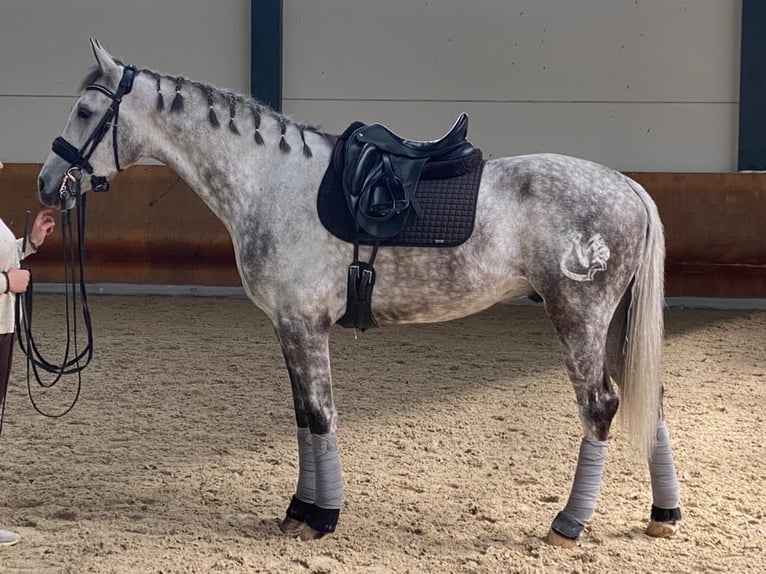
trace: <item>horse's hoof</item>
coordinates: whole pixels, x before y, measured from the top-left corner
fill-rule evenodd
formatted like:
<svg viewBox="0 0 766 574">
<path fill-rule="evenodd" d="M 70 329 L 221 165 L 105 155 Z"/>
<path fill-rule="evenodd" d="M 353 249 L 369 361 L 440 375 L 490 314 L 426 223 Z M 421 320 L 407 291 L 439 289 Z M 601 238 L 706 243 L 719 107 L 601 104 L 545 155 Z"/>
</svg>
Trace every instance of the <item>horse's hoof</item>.
<svg viewBox="0 0 766 574">
<path fill-rule="evenodd" d="M 300 539 L 304 541 L 319 540 L 330 533 L 325 532 L 321 532 L 314 529 L 305 523 L 300 530 L 299 535 Z"/>
<path fill-rule="evenodd" d="M 680 526 L 679 521 L 665 522 L 660 522 L 652 520 L 651 519 L 645 531 L 645 533 L 649 536 L 657 538 L 670 538 L 674 536 L 678 533 Z"/>
<path fill-rule="evenodd" d="M 286 517 L 280 524 L 280 530 L 285 534 L 292 537 L 298 537 L 305 526 L 304 522 L 288 517 Z"/>
<path fill-rule="evenodd" d="M 548 533 L 544 539 L 546 543 L 552 546 L 567 549 L 571 549 L 577 546 L 577 540 L 564 537 L 558 534 L 552 530 L 549 530 Z"/>
</svg>

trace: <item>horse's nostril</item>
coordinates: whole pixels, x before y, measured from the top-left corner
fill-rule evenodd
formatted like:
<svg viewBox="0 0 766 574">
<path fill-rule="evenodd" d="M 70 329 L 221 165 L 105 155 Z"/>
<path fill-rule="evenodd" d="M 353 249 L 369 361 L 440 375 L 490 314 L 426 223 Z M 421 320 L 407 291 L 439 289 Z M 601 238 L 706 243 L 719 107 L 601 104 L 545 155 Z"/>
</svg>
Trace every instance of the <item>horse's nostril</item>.
<svg viewBox="0 0 766 574">
<path fill-rule="evenodd" d="M 43 192 L 45 191 L 45 183 L 43 179 L 42 178 L 38 178 L 38 191 L 42 193 Z"/>
</svg>

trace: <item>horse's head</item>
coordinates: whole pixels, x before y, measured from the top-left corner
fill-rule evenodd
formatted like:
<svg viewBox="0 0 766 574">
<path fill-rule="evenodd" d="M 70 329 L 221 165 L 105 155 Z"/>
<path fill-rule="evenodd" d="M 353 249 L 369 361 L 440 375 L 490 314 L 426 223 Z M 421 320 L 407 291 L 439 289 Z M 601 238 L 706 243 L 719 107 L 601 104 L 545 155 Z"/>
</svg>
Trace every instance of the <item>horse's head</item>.
<svg viewBox="0 0 766 574">
<path fill-rule="evenodd" d="M 128 94 L 132 91 L 134 78 L 137 73 L 134 68 L 120 64 L 96 40 L 90 40 L 97 67 L 85 80 L 79 96 L 73 107 L 62 135 L 54 140 L 51 151 L 38 176 L 38 189 L 41 202 L 46 205 L 64 208 L 71 208 L 75 199 L 70 195 L 60 194 L 68 174 L 82 176 L 81 193 L 89 190 L 104 191 L 108 188 L 109 180 L 121 171 L 138 160 L 142 154 L 142 139 L 136 121 L 136 104 Z"/>
</svg>

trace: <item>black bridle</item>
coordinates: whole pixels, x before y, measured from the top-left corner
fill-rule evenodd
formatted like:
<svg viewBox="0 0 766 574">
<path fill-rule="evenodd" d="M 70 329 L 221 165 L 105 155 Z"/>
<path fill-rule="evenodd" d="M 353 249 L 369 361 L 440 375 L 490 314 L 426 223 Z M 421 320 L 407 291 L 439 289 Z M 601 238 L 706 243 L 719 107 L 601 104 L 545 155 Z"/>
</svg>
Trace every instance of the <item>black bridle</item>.
<svg viewBox="0 0 766 574">
<path fill-rule="evenodd" d="M 105 137 L 110 128 L 112 128 L 112 145 L 115 166 L 118 172 L 122 171 L 119 160 L 118 147 L 118 133 L 119 111 L 122 97 L 131 92 L 137 71 L 134 66 L 126 66 L 116 91 L 114 92 L 100 84 L 91 84 L 86 87 L 85 91 L 99 91 L 111 99 L 110 105 L 89 137 L 79 149 L 69 142 L 63 136 L 56 137 L 52 144 L 52 151 L 70 164 L 70 168 L 76 168 L 86 172 L 91 175 L 91 186 L 94 191 L 106 191 L 110 188 L 106 177 L 93 175 L 93 168 L 89 160 L 97 147 Z M 62 202 L 67 197 L 61 196 Z"/>
</svg>

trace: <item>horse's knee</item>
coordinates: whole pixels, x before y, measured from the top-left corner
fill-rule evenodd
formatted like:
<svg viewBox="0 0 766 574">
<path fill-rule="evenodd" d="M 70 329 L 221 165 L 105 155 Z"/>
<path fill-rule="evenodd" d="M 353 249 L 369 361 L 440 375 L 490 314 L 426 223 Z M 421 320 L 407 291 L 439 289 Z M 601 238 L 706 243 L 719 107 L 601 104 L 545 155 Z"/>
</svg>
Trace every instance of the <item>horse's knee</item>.
<svg viewBox="0 0 766 574">
<path fill-rule="evenodd" d="M 310 431 L 314 435 L 322 435 L 331 434 L 336 431 L 337 423 L 337 414 L 330 394 L 329 400 L 321 400 L 321 398 L 315 399 L 311 398 L 306 401 L 306 405 L 305 414 Z"/>
</svg>

